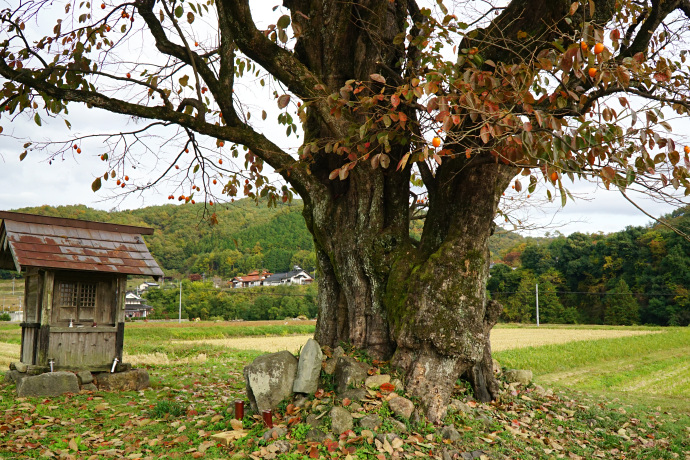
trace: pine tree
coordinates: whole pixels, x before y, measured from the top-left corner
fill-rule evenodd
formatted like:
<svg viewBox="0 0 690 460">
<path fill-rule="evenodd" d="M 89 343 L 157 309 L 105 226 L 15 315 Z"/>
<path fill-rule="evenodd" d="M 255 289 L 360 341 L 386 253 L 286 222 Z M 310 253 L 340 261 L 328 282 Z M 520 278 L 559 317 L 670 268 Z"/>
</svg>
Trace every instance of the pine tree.
<svg viewBox="0 0 690 460">
<path fill-rule="evenodd" d="M 604 324 L 617 325 L 631 325 L 639 322 L 639 306 L 636 300 L 632 294 L 627 283 L 622 278 L 619 279 L 614 288 L 608 291 L 604 304 L 605 309 L 604 316 Z"/>
</svg>

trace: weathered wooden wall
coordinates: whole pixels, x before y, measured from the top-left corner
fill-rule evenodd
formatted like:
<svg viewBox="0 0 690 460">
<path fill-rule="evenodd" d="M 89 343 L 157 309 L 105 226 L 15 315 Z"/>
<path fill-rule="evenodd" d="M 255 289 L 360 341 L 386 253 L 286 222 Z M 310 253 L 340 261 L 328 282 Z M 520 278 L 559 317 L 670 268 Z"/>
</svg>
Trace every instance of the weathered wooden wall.
<svg viewBox="0 0 690 460">
<path fill-rule="evenodd" d="M 69 328 L 59 327 L 50 329 L 48 355 L 55 360 L 56 368 L 85 369 L 108 368 L 116 356 L 117 327 Z"/>
</svg>

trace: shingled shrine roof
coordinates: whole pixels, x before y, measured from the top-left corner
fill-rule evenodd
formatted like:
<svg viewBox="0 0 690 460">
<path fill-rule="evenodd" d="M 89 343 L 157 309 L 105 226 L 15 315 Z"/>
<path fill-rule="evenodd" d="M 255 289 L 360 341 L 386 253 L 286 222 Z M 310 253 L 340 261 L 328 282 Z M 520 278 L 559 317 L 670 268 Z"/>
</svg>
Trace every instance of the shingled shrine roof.
<svg viewBox="0 0 690 460">
<path fill-rule="evenodd" d="M 31 267 L 140 275 L 148 275 L 158 278 L 164 276 L 162 271 L 149 252 L 141 235 L 153 235 L 153 229 L 149 228 L 63 218 L 50 217 L 4 211 L 0 211 L 0 269 L 15 269 L 19 271 Z"/>
</svg>

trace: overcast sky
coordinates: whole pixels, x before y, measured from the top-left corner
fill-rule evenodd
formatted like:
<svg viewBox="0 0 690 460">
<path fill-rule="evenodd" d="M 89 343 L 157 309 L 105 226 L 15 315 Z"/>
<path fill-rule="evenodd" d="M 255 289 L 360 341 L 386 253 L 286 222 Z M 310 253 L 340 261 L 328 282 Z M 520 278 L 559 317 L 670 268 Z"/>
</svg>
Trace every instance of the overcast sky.
<svg viewBox="0 0 690 460">
<path fill-rule="evenodd" d="M 104 166 L 100 159 L 99 141 L 82 142 L 82 154 L 67 156 L 64 160 L 58 159 L 49 164 L 41 152 L 30 152 L 26 159 L 20 162 L 21 142 L 4 137 L 0 146 L 0 210 L 8 210 L 29 206 L 82 204 L 100 209 L 129 209 L 168 203 L 167 196 L 171 191 L 164 187 L 123 198 L 115 197 L 121 190 L 110 180 L 98 193 L 91 192 L 91 184 L 98 173 L 102 174 Z M 533 205 L 523 208 L 523 213 L 527 213 L 526 222 L 543 227 L 527 233 L 535 236 L 550 231 L 558 230 L 566 235 L 576 231 L 590 233 L 619 231 L 630 225 L 647 225 L 651 220 L 632 206 L 618 192 L 605 190 L 588 183 L 570 184 L 569 188 L 581 197 L 574 202 L 570 202 L 562 209 L 558 203 L 547 204 L 544 199 L 545 190 L 537 191 L 534 195 Z M 127 119 L 96 110 L 74 109 L 72 118 L 73 130 L 81 133 L 98 132 L 105 126 L 112 126 L 117 118 L 126 130 Z M 5 135 L 15 134 L 22 138 L 28 131 L 40 139 L 52 137 L 62 139 L 65 130 L 51 128 L 61 123 L 53 123 L 38 129 L 32 121 L 28 121 L 5 128 Z M 674 209 L 669 206 L 638 198 L 638 202 L 652 215 L 659 216 Z M 142 168 L 142 177 L 147 174 Z"/>
<path fill-rule="evenodd" d="M 23 143 L 29 136 L 33 140 L 67 140 L 73 136 L 133 129 L 134 122 L 129 118 L 71 104 L 69 119 L 73 128 L 68 131 L 62 120 L 44 120 L 40 129 L 28 118 L 20 116 L 11 124 L 4 115 L 0 121 L 4 131 L 0 136 L 0 211 L 30 206 L 82 204 L 101 209 L 129 209 L 168 203 L 167 196 L 172 193 L 178 195 L 181 191 L 170 184 L 136 195 L 118 196 L 122 190 L 116 187 L 113 180 L 107 181 L 98 193 L 91 192 L 91 182 L 106 171 L 106 165 L 98 158 L 104 150 L 101 138 L 80 142 L 81 154 L 70 154 L 49 164 L 44 153 L 32 150 L 24 161 L 19 161 Z M 560 203 L 545 203 L 545 188 L 534 193 L 530 206 L 523 206 L 516 216 L 539 228 L 528 233 L 534 235 L 556 230 L 566 234 L 577 231 L 589 233 L 619 231 L 627 226 L 646 225 L 651 220 L 632 206 L 617 192 L 604 190 L 592 184 L 563 184 L 582 198 L 574 202 L 569 201 L 565 208 L 560 208 Z M 299 146 L 298 138 L 285 139 L 283 126 L 268 124 L 278 116 L 275 102 L 271 97 L 272 88 L 259 89 L 257 84 L 237 87 L 238 95 L 254 102 L 252 122 L 283 148 Z M 154 171 L 160 171 L 160 165 L 153 164 L 153 155 L 148 155 L 148 160 L 137 168 L 123 171 L 131 176 L 133 181 L 140 183 L 151 180 Z M 670 206 L 646 200 L 633 194 L 633 198 L 651 215 L 660 216 L 673 210 Z M 163 158 L 169 158 L 179 152 L 180 144 L 171 143 L 155 151 Z M 267 121 L 262 123 L 257 116 L 264 107 L 269 113 Z M 687 122 L 673 123 L 675 129 L 689 131 Z M 159 147 L 160 142 L 151 144 Z M 273 14 L 280 14 L 280 9 Z"/>
</svg>

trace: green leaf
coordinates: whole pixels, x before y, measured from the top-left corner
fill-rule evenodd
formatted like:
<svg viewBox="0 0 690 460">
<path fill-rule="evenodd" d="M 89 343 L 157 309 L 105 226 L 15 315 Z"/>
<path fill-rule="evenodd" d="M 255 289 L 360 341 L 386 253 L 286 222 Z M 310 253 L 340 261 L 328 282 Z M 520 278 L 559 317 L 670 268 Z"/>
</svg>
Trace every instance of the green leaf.
<svg viewBox="0 0 690 460">
<path fill-rule="evenodd" d="M 189 76 L 187 75 L 185 75 L 179 79 L 179 82 L 182 87 L 187 86 L 189 81 Z"/>
<path fill-rule="evenodd" d="M 196 173 L 199 169 L 200 168 L 199 164 L 196 164 L 193 169 L 193 173 Z"/>
<path fill-rule="evenodd" d="M 101 179 L 102 178 L 98 177 L 93 182 L 91 186 L 93 192 L 97 192 L 101 187 Z"/>
<path fill-rule="evenodd" d="M 34 118 L 35 123 L 39 126 L 42 126 L 41 119 L 38 113 L 35 113 Z"/>
<path fill-rule="evenodd" d="M 286 28 L 290 25 L 291 21 L 291 20 L 290 16 L 286 15 L 284 15 L 279 18 L 277 22 L 277 26 L 282 29 Z"/>
<path fill-rule="evenodd" d="M 176 7 L 174 13 L 177 18 L 181 18 L 183 14 L 183 7 L 180 5 Z"/>
</svg>

